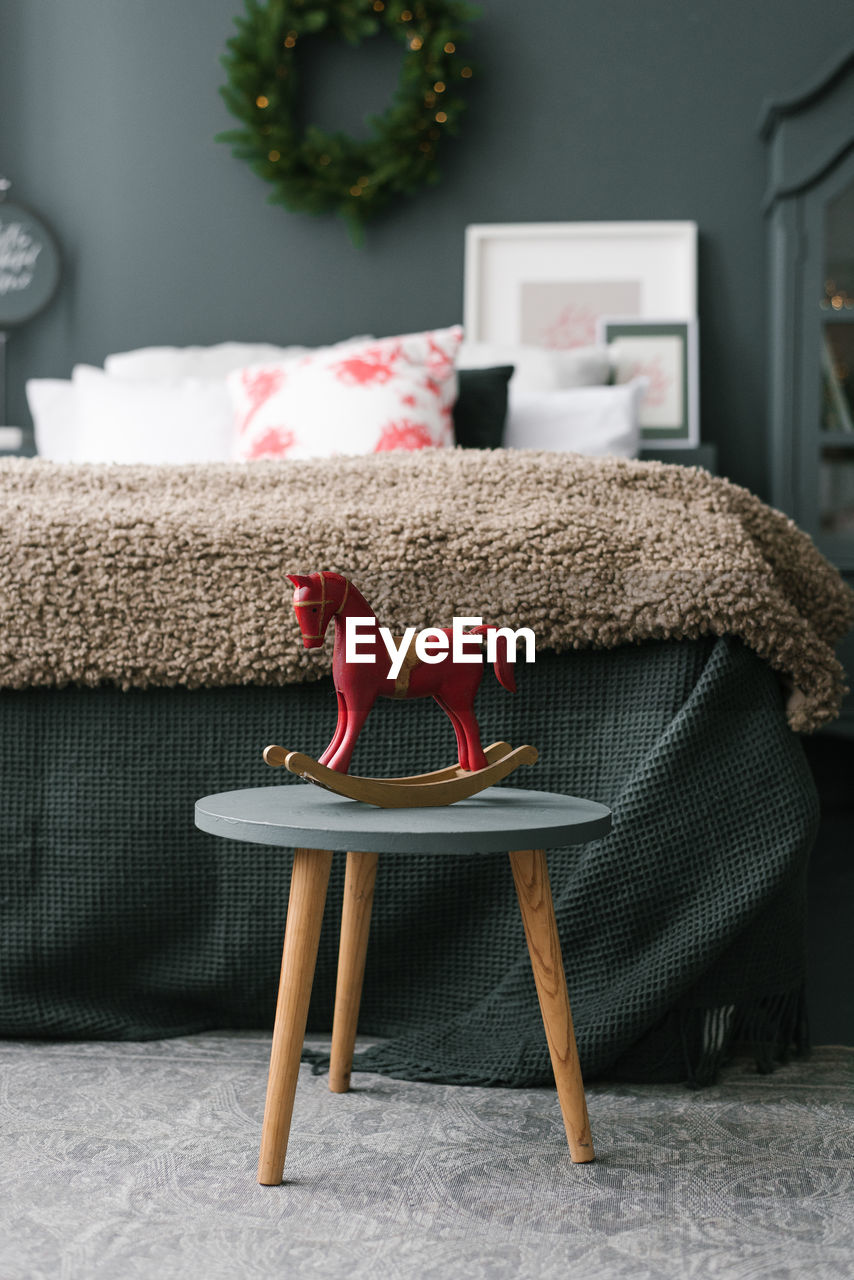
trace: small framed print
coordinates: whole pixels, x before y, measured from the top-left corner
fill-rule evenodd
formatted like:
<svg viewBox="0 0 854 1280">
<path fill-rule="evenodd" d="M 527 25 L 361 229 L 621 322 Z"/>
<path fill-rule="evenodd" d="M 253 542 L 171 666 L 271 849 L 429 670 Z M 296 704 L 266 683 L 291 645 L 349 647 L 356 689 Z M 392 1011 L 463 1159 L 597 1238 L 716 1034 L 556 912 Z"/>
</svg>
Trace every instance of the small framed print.
<svg viewBox="0 0 854 1280">
<path fill-rule="evenodd" d="M 660 448 L 692 448 L 699 445 L 698 327 L 696 320 L 659 320 L 604 316 L 599 319 L 597 339 L 609 347 L 615 382 L 624 383 L 638 377 L 646 377 L 647 387 L 639 410 L 642 443 Z"/>
</svg>

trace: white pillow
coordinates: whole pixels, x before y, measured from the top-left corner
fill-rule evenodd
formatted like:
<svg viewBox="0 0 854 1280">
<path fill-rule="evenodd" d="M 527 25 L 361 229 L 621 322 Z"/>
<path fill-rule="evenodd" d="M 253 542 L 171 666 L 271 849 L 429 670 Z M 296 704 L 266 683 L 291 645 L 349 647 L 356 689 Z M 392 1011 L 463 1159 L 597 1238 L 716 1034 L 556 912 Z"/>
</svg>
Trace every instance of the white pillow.
<svg viewBox="0 0 854 1280">
<path fill-rule="evenodd" d="M 592 346 L 563 350 L 555 350 L 522 345 L 511 345 L 467 342 L 463 341 L 457 360 L 458 369 L 469 369 L 513 365 L 515 370 L 510 383 L 510 389 L 528 392 L 557 390 L 566 388 L 607 384 L 611 373 L 610 358 L 607 346 Z"/>
<path fill-rule="evenodd" d="M 145 380 L 120 378 L 89 366 L 75 366 L 71 384 L 76 395 L 76 445 L 74 461 L 120 463 L 182 463 L 232 460 L 234 456 L 233 414 L 224 382 L 199 378 Z"/>
<path fill-rule="evenodd" d="M 614 455 L 636 458 L 640 442 L 639 409 L 647 379 L 638 378 L 620 386 L 597 386 L 545 392 L 517 391 L 511 385 L 504 439 L 504 447 L 576 452 L 590 456 Z"/>
<path fill-rule="evenodd" d="M 361 454 L 396 449 L 416 450 L 425 447 L 446 447 L 453 444 L 452 408 L 457 394 L 455 359 L 463 331 L 458 327 L 319 349 L 293 362 L 254 366 L 229 374 L 228 385 L 233 401 L 240 457 L 245 458 L 278 457 L 301 458 Z"/>
<path fill-rule="evenodd" d="M 226 342 L 211 346 L 167 347 L 152 347 L 108 355 L 104 367 L 108 373 L 127 378 L 181 378 L 188 377 L 224 379 L 234 370 L 258 363 L 271 363 L 299 357 L 309 352 L 310 348 L 299 346 L 280 347 L 273 344 Z M 347 343 L 366 340 L 361 338 L 346 339 Z"/>
<path fill-rule="evenodd" d="M 26 382 L 26 395 L 34 426 L 35 443 L 38 455 L 52 461 L 61 462 L 76 461 L 77 439 L 77 392 L 70 380 L 50 379 L 31 379 Z"/>
<path fill-rule="evenodd" d="M 306 347 L 280 347 L 272 344 L 236 343 L 222 343 L 213 346 L 163 347 L 152 347 L 111 354 L 106 357 L 103 368 L 110 374 L 129 379 L 183 378 L 187 377 L 223 379 L 233 370 L 254 362 L 287 359 L 304 354 Z"/>
</svg>

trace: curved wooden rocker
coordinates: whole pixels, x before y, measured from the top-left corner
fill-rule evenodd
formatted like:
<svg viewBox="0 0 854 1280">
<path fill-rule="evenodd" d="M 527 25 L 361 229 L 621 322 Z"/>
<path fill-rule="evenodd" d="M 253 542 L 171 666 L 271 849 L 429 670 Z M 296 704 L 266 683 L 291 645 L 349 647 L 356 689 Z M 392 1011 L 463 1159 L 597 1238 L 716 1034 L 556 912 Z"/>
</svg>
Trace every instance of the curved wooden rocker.
<svg viewBox="0 0 854 1280">
<path fill-rule="evenodd" d="M 333 770 L 304 754 L 274 745 L 268 746 L 263 753 L 264 761 L 272 767 L 284 767 L 297 776 L 338 794 L 383 808 L 397 808 L 443 806 L 468 798 L 500 781 L 523 764 L 532 765 L 538 760 L 538 750 L 529 744 L 513 749 L 507 742 L 497 742 L 486 748 L 487 767 L 476 770 L 463 770 L 458 763 L 439 770 L 419 775 L 381 779 L 351 775 Z"/>
</svg>

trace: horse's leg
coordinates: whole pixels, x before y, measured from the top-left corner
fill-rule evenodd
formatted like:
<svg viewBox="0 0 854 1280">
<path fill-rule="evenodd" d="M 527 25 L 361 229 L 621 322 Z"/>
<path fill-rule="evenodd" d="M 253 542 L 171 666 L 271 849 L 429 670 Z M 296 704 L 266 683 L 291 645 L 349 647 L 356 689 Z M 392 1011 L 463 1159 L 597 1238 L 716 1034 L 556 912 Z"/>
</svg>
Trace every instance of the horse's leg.
<svg viewBox="0 0 854 1280">
<path fill-rule="evenodd" d="M 461 726 L 466 743 L 467 761 L 464 765 L 461 756 L 461 763 L 467 770 L 475 770 L 486 768 L 488 763 L 482 748 L 480 737 L 479 727 L 473 709 L 473 695 L 455 699 L 453 703 L 447 702 L 454 716 Z"/>
<path fill-rule="evenodd" d="M 330 743 L 319 758 L 319 763 L 326 765 L 334 754 L 340 744 L 346 730 L 347 720 L 347 705 L 342 693 L 336 689 L 338 709 L 338 718 L 336 728 Z"/>
<path fill-rule="evenodd" d="M 464 729 L 455 712 L 447 702 L 440 696 L 434 693 L 434 699 L 451 721 L 456 736 L 459 764 L 463 769 L 468 770 L 468 746 Z"/>
<path fill-rule="evenodd" d="M 365 696 L 364 694 L 355 702 L 345 694 L 342 695 L 346 705 L 346 719 L 345 730 L 339 743 L 332 755 L 325 762 L 330 769 L 347 774 L 357 739 L 372 707 L 376 696 L 373 692 Z"/>
</svg>

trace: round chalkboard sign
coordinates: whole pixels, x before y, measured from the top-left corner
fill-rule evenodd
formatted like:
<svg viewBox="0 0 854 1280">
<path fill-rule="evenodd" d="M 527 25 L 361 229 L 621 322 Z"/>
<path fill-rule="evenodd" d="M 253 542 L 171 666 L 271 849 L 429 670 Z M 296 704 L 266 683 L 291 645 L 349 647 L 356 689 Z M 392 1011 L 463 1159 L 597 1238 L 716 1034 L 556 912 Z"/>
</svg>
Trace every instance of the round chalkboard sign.
<svg viewBox="0 0 854 1280">
<path fill-rule="evenodd" d="M 54 239 L 42 223 L 30 212 L 15 204 L 0 201 L 0 330 L 25 322 L 42 310 L 50 300 L 58 282 L 60 271 L 59 253 Z"/>
</svg>

